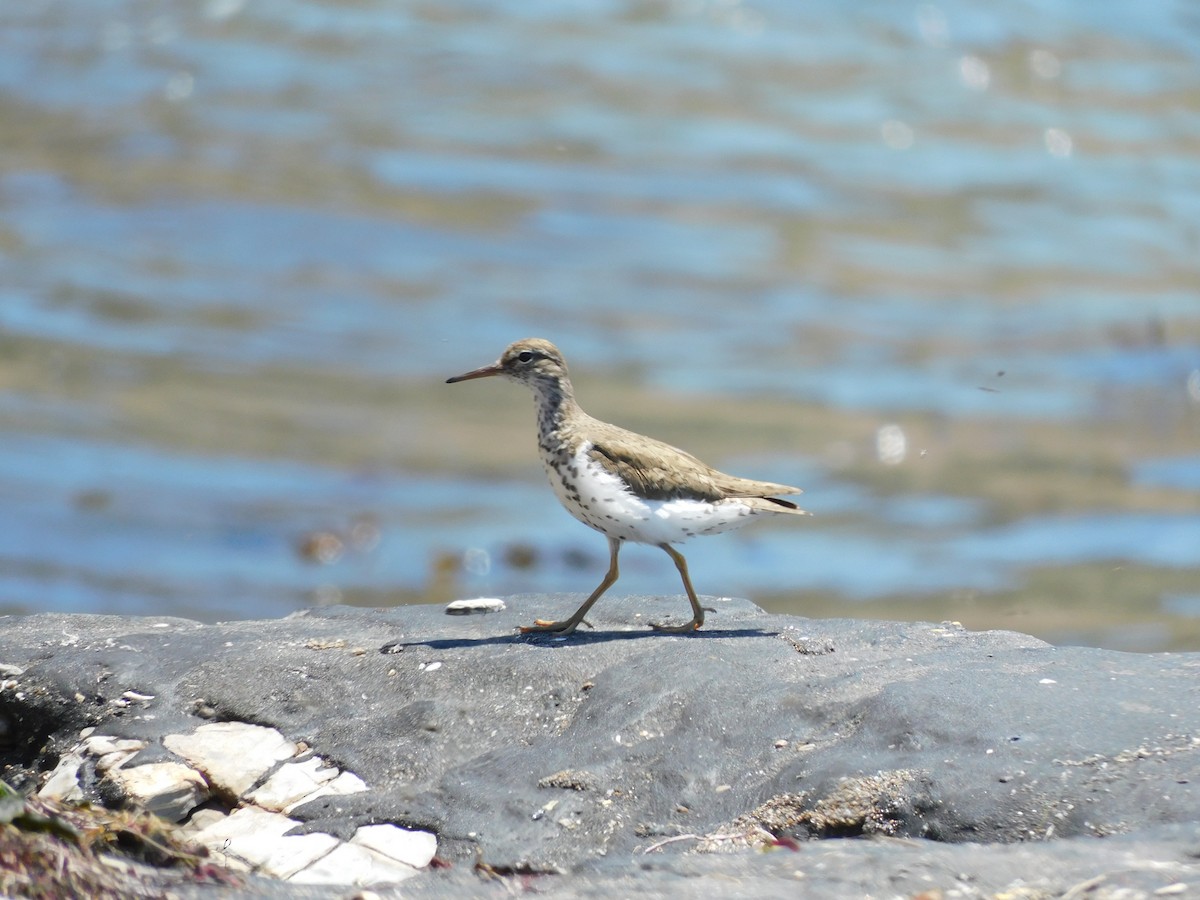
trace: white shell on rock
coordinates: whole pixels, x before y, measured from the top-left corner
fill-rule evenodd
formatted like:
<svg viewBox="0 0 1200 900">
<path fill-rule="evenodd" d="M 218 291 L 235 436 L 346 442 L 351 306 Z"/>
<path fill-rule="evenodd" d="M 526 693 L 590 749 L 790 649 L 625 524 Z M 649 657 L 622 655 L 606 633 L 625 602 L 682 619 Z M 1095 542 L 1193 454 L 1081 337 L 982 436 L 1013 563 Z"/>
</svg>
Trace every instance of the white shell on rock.
<svg viewBox="0 0 1200 900">
<path fill-rule="evenodd" d="M 120 786 L 124 793 L 143 807 L 169 821 L 177 822 L 183 820 L 194 808 L 209 798 L 208 784 L 200 773 L 182 763 L 168 762 L 159 762 L 128 768 L 112 768 L 106 777 Z"/>
<path fill-rule="evenodd" d="M 84 745 L 88 753 L 97 758 L 96 767 L 97 771 L 104 774 L 113 769 L 122 767 L 134 759 L 139 752 L 146 747 L 146 742 L 134 739 L 123 739 L 102 735 L 85 737 Z"/>
<path fill-rule="evenodd" d="M 415 868 L 423 868 L 429 865 L 437 851 L 437 840 L 435 835 L 429 832 L 405 829 L 391 824 L 381 824 L 360 827 L 351 840 L 351 844 L 359 844 L 387 857 Z"/>
<path fill-rule="evenodd" d="M 502 611 L 507 608 L 503 600 L 496 598 L 476 598 L 474 599 L 465 599 L 453 601 L 446 606 L 444 612 L 448 615 L 461 615 L 484 614 Z"/>
<path fill-rule="evenodd" d="M 283 809 L 283 813 L 290 813 L 294 808 L 319 797 L 329 795 L 345 795 L 364 792 L 369 789 L 363 780 L 353 773 L 348 771 L 342 771 L 337 777 L 319 787 L 311 793 L 296 800 Z"/>
<path fill-rule="evenodd" d="M 78 782 L 78 771 L 84 760 L 80 754 L 73 752 L 61 757 L 57 765 L 46 782 L 37 793 L 39 797 L 67 802 L 77 802 L 83 800 L 83 794 Z"/>
<path fill-rule="evenodd" d="M 212 786 L 240 797 L 277 763 L 295 756 L 299 748 L 275 729 L 238 722 L 221 722 L 201 726 L 189 735 L 169 735 L 162 740 L 168 750 L 183 758 L 205 774 Z"/>
<path fill-rule="evenodd" d="M 267 809 L 278 811 L 307 799 L 322 787 L 335 779 L 339 773 L 337 768 L 326 766 L 323 760 L 315 756 L 302 762 L 284 764 L 261 786 L 248 795 L 247 800 Z"/>
<path fill-rule="evenodd" d="M 289 878 L 292 883 L 372 885 L 397 882 L 417 875 L 419 870 L 390 859 L 363 846 L 345 842 L 320 860 Z"/>
<path fill-rule="evenodd" d="M 210 849 L 220 859 L 224 854 L 238 859 L 264 874 L 285 879 L 327 856 L 340 842 L 331 835 L 320 833 L 286 836 L 287 832 L 300 823 L 285 816 L 251 807 L 245 807 L 196 834 L 194 840 Z M 343 882 L 348 878 L 344 870 L 341 874 Z"/>
<path fill-rule="evenodd" d="M 147 747 L 145 741 L 134 739 L 123 739 L 110 736 L 93 734 L 84 740 L 85 747 L 90 754 L 97 757 L 102 757 L 115 753 L 135 753 Z"/>
</svg>

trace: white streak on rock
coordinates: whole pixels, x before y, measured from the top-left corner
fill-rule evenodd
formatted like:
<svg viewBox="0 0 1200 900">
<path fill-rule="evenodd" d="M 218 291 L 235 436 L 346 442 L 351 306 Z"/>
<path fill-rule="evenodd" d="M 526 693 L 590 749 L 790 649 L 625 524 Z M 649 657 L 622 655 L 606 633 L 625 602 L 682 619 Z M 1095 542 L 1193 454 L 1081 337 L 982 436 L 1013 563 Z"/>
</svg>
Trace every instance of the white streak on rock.
<svg viewBox="0 0 1200 900">
<path fill-rule="evenodd" d="M 163 740 L 166 747 L 204 773 L 213 787 L 240 797 L 277 763 L 290 758 L 297 753 L 297 745 L 287 740 L 276 729 L 236 722 L 221 722 L 201 726 L 189 735 L 168 735 Z"/>
</svg>

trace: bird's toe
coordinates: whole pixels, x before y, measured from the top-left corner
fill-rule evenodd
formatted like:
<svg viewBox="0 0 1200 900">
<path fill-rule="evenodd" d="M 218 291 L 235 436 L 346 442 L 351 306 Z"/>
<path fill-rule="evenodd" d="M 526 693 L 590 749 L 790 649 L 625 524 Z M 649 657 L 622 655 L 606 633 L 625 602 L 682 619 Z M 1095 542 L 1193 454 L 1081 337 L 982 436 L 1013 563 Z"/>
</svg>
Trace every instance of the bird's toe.
<svg viewBox="0 0 1200 900">
<path fill-rule="evenodd" d="M 650 627 L 657 632 L 668 633 L 688 634 L 701 628 L 703 620 L 694 620 L 678 625 L 668 625 L 656 623 L 651 623 Z"/>
</svg>

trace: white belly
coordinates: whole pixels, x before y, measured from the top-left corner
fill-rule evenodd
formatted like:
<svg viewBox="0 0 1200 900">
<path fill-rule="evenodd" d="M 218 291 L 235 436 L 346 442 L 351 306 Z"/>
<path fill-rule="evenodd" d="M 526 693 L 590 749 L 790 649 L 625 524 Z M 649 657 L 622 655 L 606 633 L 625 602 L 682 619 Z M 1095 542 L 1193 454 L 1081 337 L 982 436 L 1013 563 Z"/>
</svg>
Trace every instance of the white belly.
<svg viewBox="0 0 1200 900">
<path fill-rule="evenodd" d="M 695 536 L 719 533 L 737 528 L 747 523 L 756 511 L 737 499 L 709 501 L 687 499 L 647 500 L 634 495 L 621 480 L 588 457 L 589 444 L 584 444 L 571 461 L 576 474 L 570 476 L 572 484 L 568 484 L 549 460 L 544 460 L 548 478 L 557 496 L 567 510 L 580 521 L 612 538 L 653 545 L 678 543 Z"/>
</svg>

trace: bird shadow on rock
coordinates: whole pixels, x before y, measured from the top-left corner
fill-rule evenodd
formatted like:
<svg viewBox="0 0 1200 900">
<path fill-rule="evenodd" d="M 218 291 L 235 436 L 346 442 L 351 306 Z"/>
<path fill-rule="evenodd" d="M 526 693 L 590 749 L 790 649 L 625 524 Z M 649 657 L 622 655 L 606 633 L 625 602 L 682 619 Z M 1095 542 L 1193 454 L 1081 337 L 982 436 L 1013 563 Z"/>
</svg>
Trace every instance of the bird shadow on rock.
<svg viewBox="0 0 1200 900">
<path fill-rule="evenodd" d="M 688 640 L 704 640 L 722 638 L 778 637 L 780 632 L 755 628 L 732 628 L 728 629 L 706 629 L 683 635 L 664 634 L 653 630 L 576 632 L 564 638 L 549 634 L 508 634 L 477 638 L 447 638 L 390 642 L 380 647 L 380 652 L 386 654 L 398 653 L 409 647 L 419 646 L 439 650 L 459 649 L 482 646 L 508 644 L 524 644 L 545 649 L 564 649 L 584 644 L 655 638 L 682 637 Z"/>
</svg>

